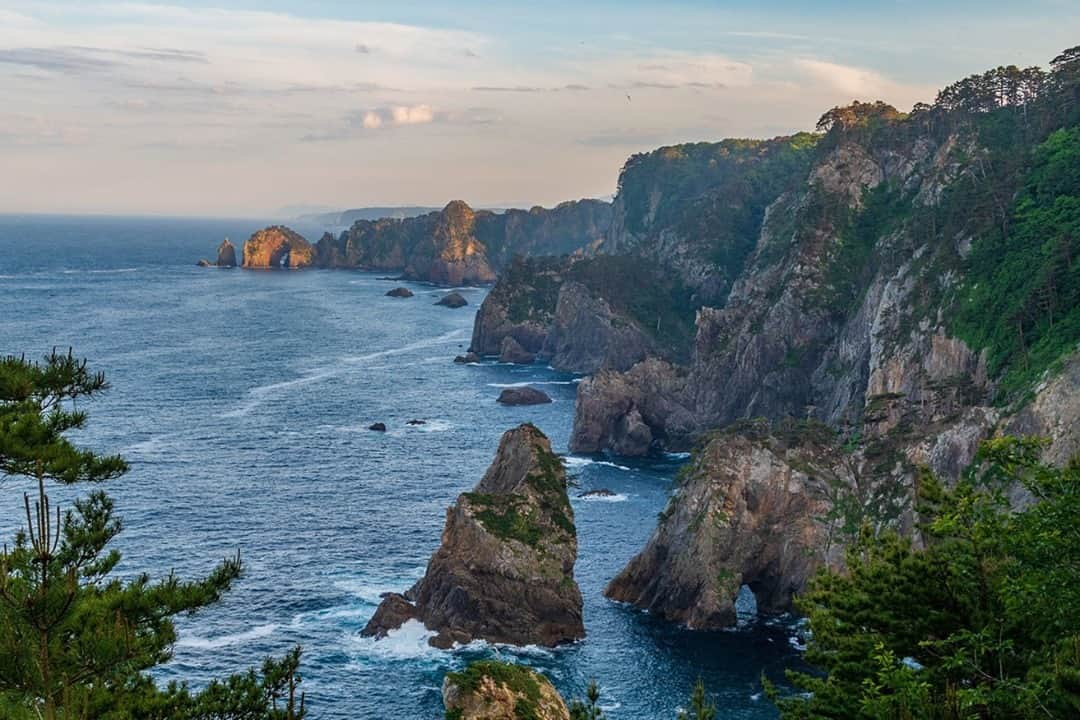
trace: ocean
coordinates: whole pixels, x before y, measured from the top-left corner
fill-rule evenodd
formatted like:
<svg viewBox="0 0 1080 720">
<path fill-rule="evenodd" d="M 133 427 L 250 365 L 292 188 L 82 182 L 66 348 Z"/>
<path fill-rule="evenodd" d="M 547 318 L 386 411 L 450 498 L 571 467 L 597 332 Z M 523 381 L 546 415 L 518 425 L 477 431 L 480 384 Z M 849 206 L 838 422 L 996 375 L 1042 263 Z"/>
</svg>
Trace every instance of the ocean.
<svg viewBox="0 0 1080 720">
<path fill-rule="evenodd" d="M 576 575 L 584 596 L 586 640 L 557 650 L 471 645 L 444 652 L 427 646 L 425 635 L 410 626 L 381 642 L 358 636 L 384 592 L 404 590 L 422 576 L 427 559 L 438 544 L 448 504 L 480 480 L 505 430 L 530 420 L 548 435 L 556 451 L 566 454 L 578 378 L 545 367 L 451 363 L 468 346 L 474 313 L 486 291 L 459 288 L 471 305 L 457 310 L 433 305 L 446 290 L 408 282 L 416 297 L 402 300 L 383 295 L 394 286 L 375 273 L 321 270 L 258 272 L 196 268 L 227 235 L 238 245 L 267 220 L 22 216 L 0 216 L 0 352 L 35 357 L 69 347 L 107 375 L 112 389 L 86 406 L 91 418 L 76 440 L 103 452 L 119 452 L 131 462 L 129 474 L 106 485 L 125 524 L 116 546 L 123 552 L 120 574 L 199 576 L 239 549 L 246 570 L 221 603 L 179 620 L 174 658 L 154 675 L 200 685 L 302 644 L 303 686 L 312 719 L 442 718 L 441 676 L 473 659 L 490 656 L 526 663 L 544 671 L 567 698 L 580 697 L 591 678 L 599 682 L 605 714 L 615 720 L 673 719 L 700 676 L 726 718 L 772 718 L 777 712 L 762 695 L 761 675 L 780 682 L 785 668 L 800 663 L 791 619 L 747 620 L 731 632 L 689 632 L 602 597 L 603 586 L 647 542 L 684 457 L 670 456 L 643 461 L 567 456 L 579 541 Z M 22 522 L 23 478 L 0 478 L 0 535 L 7 543 Z M 495 404 L 500 388 L 521 383 L 535 384 L 554 398 L 551 405 L 511 408 Z M 53 488 L 52 497 L 66 506 L 90 487 Z M 603 487 L 617 494 L 604 499 L 579 499 L 576 494 Z M 374 421 L 387 424 L 386 434 L 367 430 Z M 318 228 L 295 227 L 313 240 Z"/>
</svg>

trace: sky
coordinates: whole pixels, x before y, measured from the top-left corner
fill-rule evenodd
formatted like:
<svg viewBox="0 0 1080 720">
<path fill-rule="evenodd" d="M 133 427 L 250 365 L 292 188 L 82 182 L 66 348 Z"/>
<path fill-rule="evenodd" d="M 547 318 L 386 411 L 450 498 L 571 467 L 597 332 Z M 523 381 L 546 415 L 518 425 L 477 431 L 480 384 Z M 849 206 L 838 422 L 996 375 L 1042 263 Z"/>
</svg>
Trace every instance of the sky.
<svg viewBox="0 0 1080 720">
<path fill-rule="evenodd" d="M 515 3 L 285 0 L 254 2 L 0 2 L 0 213 L 79 213 L 262 216 L 309 207 L 342 208 L 378 205 L 439 205 L 460 198 L 475 206 L 550 205 L 570 198 L 611 196 L 626 157 L 667 144 L 735 137 L 770 137 L 810 129 L 825 109 L 854 100 L 885 100 L 905 111 L 949 82 L 1000 64 L 1045 65 L 1058 51 L 1080 43 L 1080 1 L 960 2 L 918 0 L 779 2 L 553 0 Z"/>
</svg>

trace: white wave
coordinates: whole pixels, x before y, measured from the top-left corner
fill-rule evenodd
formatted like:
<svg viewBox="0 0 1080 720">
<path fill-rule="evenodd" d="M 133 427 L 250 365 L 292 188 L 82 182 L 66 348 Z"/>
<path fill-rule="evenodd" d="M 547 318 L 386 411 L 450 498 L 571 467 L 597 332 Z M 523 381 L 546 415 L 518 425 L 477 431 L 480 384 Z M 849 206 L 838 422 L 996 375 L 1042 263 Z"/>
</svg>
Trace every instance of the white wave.
<svg viewBox="0 0 1080 720">
<path fill-rule="evenodd" d="M 239 633 L 219 636 L 214 638 L 203 638 L 196 636 L 181 637 L 177 642 L 177 646 L 204 649 L 216 649 L 247 642 L 272 635 L 279 625 L 273 623 L 258 626 L 247 631 Z"/>
<path fill-rule="evenodd" d="M 87 274 L 112 274 L 138 272 L 141 268 L 131 267 L 125 268 L 97 269 L 69 269 L 61 270 L 61 273 L 66 275 Z"/>
<path fill-rule="evenodd" d="M 425 575 L 426 566 L 420 565 L 411 569 L 404 578 L 400 575 L 376 579 L 364 578 L 345 578 L 334 580 L 332 584 L 335 588 L 366 602 L 372 605 L 377 605 L 381 600 L 382 595 L 388 592 L 400 592 Z"/>
<path fill-rule="evenodd" d="M 437 634 L 428 629 L 418 620 L 412 619 L 405 622 L 400 628 L 388 632 L 385 637 L 378 639 L 351 634 L 348 639 L 355 649 L 366 655 L 387 659 L 411 659 L 442 656 L 443 651 L 433 647 L 427 642 Z"/>
<path fill-rule="evenodd" d="M 465 338 L 469 331 L 458 329 L 432 338 L 428 338 L 396 348 L 359 355 L 339 358 L 335 364 L 313 369 L 297 378 L 254 387 L 248 391 L 248 400 L 235 409 L 218 415 L 223 418 L 232 418 L 246 416 L 268 398 L 281 392 L 334 378 L 345 374 L 352 367 L 376 359 L 403 354 L 422 349 Z"/>
<path fill-rule="evenodd" d="M 691 453 L 687 452 L 669 452 L 664 454 L 665 456 L 672 459 L 687 459 L 691 457 Z"/>
<path fill-rule="evenodd" d="M 623 471 L 631 471 L 632 468 L 616 464 L 612 462 L 570 455 L 567 455 L 562 457 L 567 468 L 574 469 L 594 465 L 611 467 Z"/>
<path fill-rule="evenodd" d="M 616 493 L 613 495 L 590 495 L 578 496 L 575 498 L 582 501 L 597 502 L 610 502 L 615 503 L 620 502 L 624 502 L 628 500 L 628 496 L 620 493 Z"/>
<path fill-rule="evenodd" d="M 799 636 L 789 636 L 788 641 L 789 645 L 796 650 L 802 652 L 807 649 L 807 645 L 801 640 Z"/>
<path fill-rule="evenodd" d="M 525 387 L 535 385 L 570 385 L 575 383 L 576 381 L 571 380 L 567 381 L 527 381 L 512 383 L 487 383 L 487 386 L 497 388 L 512 388 Z"/>
</svg>

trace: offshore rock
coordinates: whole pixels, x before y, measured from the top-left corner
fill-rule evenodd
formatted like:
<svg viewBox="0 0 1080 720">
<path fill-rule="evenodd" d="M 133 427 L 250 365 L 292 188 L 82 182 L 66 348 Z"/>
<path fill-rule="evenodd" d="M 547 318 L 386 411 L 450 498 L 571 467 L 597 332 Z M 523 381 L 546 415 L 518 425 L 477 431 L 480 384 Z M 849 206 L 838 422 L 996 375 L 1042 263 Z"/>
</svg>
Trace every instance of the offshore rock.
<svg viewBox="0 0 1080 720">
<path fill-rule="evenodd" d="M 197 261 L 196 266 L 201 267 L 215 267 L 208 259 L 203 258 Z"/>
<path fill-rule="evenodd" d="M 311 265 L 314 257 L 314 249 L 302 236 L 285 226 L 271 226 L 253 234 L 243 245 L 243 268 L 301 268 Z"/>
<path fill-rule="evenodd" d="M 222 268 L 233 268 L 238 265 L 237 258 L 236 249 L 229 239 L 225 238 L 218 248 L 216 266 Z"/>
<path fill-rule="evenodd" d="M 566 704 L 547 678 L 535 671 L 523 666 L 494 661 L 478 661 L 471 664 L 462 672 L 446 674 L 442 688 L 442 695 L 447 717 L 454 717 L 460 720 L 519 720 L 526 718 L 533 720 L 570 720 Z"/>
<path fill-rule="evenodd" d="M 663 618 L 696 629 L 717 629 L 733 625 L 736 620 L 734 601 L 743 584 L 754 592 L 760 613 L 789 611 L 792 597 L 822 564 L 839 562 L 840 546 L 832 541 L 832 527 L 823 519 L 830 507 L 827 495 L 829 483 L 848 482 L 845 467 L 834 449 L 811 440 L 792 445 L 767 434 L 752 436 L 726 432 L 718 434 L 700 451 L 683 477 L 648 544 L 609 584 L 604 594 L 611 599 L 631 603 Z"/>
<path fill-rule="evenodd" d="M 448 510 L 441 544 L 430 560 L 424 577 L 405 595 L 415 608 L 415 616 L 438 635 L 430 643 L 439 647 L 481 639 L 491 642 L 553 646 L 584 638 L 581 595 L 573 576 L 577 545 L 573 512 L 567 496 L 565 472 L 560 458 L 552 453 L 548 439 L 535 427 L 527 423 L 504 434 L 492 464 L 473 492 L 463 493 Z M 361 634 L 372 636 L 384 633 L 404 614 L 398 598 L 386 598 Z"/>
<path fill-rule="evenodd" d="M 399 298 L 409 298 L 414 296 L 413 292 L 407 288 L 403 287 L 397 287 L 385 293 L 385 296 Z"/>
<path fill-rule="evenodd" d="M 464 355 L 459 355 L 454 358 L 454 363 L 461 364 L 469 364 L 481 362 L 482 358 L 474 352 L 468 352 Z"/>
<path fill-rule="evenodd" d="M 496 400 L 499 404 L 514 406 L 545 404 L 551 403 L 552 399 L 545 393 L 535 388 L 529 387 L 504 388 Z"/>
<path fill-rule="evenodd" d="M 460 293 L 452 292 L 443 297 L 434 304 L 437 305 L 456 309 L 468 305 L 467 301 Z"/>
</svg>

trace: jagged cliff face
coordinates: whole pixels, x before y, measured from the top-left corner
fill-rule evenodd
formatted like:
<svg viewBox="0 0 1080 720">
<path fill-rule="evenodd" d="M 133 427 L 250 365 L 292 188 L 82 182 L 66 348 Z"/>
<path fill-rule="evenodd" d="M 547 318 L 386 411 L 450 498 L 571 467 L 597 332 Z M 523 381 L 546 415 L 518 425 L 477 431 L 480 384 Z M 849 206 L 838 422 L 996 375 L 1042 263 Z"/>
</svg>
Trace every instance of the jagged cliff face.
<svg viewBox="0 0 1080 720">
<path fill-rule="evenodd" d="M 821 565 L 839 563 L 840 543 L 835 540 L 836 521 L 828 518 L 834 487 L 850 485 L 850 475 L 841 453 L 832 447 L 812 441 L 789 444 L 769 435 L 753 438 L 734 433 L 720 433 L 697 453 L 692 466 L 684 473 L 648 544 L 607 587 L 604 594 L 613 599 L 631 603 L 663 618 L 696 629 L 719 629 L 736 623 L 734 601 L 742 585 L 748 585 L 756 597 L 759 613 L 789 611 L 792 597 Z"/>
<path fill-rule="evenodd" d="M 314 257 L 314 249 L 301 235 L 284 226 L 272 226 L 254 233 L 243 245 L 243 267 L 264 269 L 301 268 L 311 265 Z"/>
<path fill-rule="evenodd" d="M 494 282 L 497 272 L 507 266 L 514 256 L 559 255 L 591 252 L 607 230 L 611 214 L 610 203 L 590 200 L 562 203 L 554 209 L 510 210 L 503 213 L 475 211 L 462 201 L 452 201 L 442 211 L 413 218 L 358 221 L 337 239 L 328 233 L 318 242 L 316 264 L 323 267 L 343 267 L 401 271 L 409 278 L 452 285 Z"/>
<path fill-rule="evenodd" d="M 482 639 L 492 642 L 554 646 L 584 637 L 581 595 L 573 575 L 577 546 L 573 512 L 567 496 L 565 470 L 546 437 L 532 425 L 523 425 L 504 434 L 494 462 L 473 492 L 462 494 L 448 510 L 441 545 L 430 560 L 424 577 L 405 595 L 388 594 L 363 633 L 379 637 L 409 619 L 417 619 L 439 634 L 432 642 L 442 647 Z"/>
</svg>

